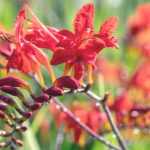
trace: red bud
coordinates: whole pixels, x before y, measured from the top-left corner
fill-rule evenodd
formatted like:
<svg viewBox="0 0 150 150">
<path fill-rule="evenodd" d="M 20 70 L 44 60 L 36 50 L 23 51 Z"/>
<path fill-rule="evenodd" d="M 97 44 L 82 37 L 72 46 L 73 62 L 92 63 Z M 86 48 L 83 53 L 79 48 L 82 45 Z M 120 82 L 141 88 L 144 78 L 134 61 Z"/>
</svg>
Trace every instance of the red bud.
<svg viewBox="0 0 150 150">
<path fill-rule="evenodd" d="M 48 95 L 45 93 L 39 96 L 40 97 L 35 97 L 34 99 L 35 101 L 40 103 L 47 102 L 49 99 L 49 95 Z"/>
<path fill-rule="evenodd" d="M 32 112 L 25 112 L 21 114 L 26 118 L 30 118 L 32 116 Z"/>
<path fill-rule="evenodd" d="M 10 86 L 5 85 L 5 86 L 0 87 L 0 91 L 1 90 L 6 93 L 10 94 L 14 96 L 18 96 L 18 98 L 21 94 L 22 95 L 17 88 Z"/>
<path fill-rule="evenodd" d="M 53 87 L 48 88 L 45 92 L 47 94 L 51 96 L 59 96 L 63 95 L 63 90 L 61 88 L 53 86 Z"/>
<path fill-rule="evenodd" d="M 6 86 L 19 87 L 25 88 L 29 90 L 30 90 L 30 88 L 29 84 L 25 82 L 25 81 L 20 79 L 16 77 L 8 77 L 0 79 L 0 86 Z"/>
<path fill-rule="evenodd" d="M 14 105 L 15 103 L 13 99 L 7 96 L 1 95 L 0 96 L 0 101 L 1 101 L 5 103 L 10 105 Z"/>
<path fill-rule="evenodd" d="M 80 85 L 79 86 L 79 82 L 74 78 L 69 76 L 65 76 L 58 78 L 54 83 L 54 85 L 58 86 L 56 87 L 64 88 L 68 88 L 72 90 L 78 89 Z"/>
<path fill-rule="evenodd" d="M 7 109 L 7 105 L 3 103 L 3 105 L 1 102 L 0 107 L 0 111 L 5 111 Z"/>
<path fill-rule="evenodd" d="M 30 109 L 33 111 L 35 111 L 39 109 L 41 105 L 40 103 L 36 103 L 32 105 L 31 104 Z"/>
</svg>

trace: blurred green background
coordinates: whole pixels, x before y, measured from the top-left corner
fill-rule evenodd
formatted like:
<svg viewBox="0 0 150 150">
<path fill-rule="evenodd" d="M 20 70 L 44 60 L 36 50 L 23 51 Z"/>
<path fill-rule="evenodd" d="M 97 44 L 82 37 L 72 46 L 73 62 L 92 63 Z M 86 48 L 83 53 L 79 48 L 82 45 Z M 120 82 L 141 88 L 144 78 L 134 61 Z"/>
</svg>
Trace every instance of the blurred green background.
<svg viewBox="0 0 150 150">
<path fill-rule="evenodd" d="M 126 31 L 126 22 L 129 15 L 133 13 L 137 5 L 148 1 L 150 0 L 94 0 L 96 13 L 95 16 L 95 29 L 98 30 L 100 25 L 107 17 L 112 16 L 119 16 L 119 25 L 117 29 L 116 35 L 120 40 L 120 49 L 117 51 L 110 51 L 112 50 L 107 51 L 105 55 L 110 59 L 121 60 L 125 52 L 121 41 Z M 47 25 L 54 26 L 60 28 L 66 28 L 73 29 L 72 21 L 78 9 L 84 4 L 91 0 L 29 0 L 29 3 L 33 10 L 43 23 Z M 52 121 L 52 118 L 47 109 L 48 106 L 44 106 L 36 116 L 35 119 L 30 122 L 30 126 L 29 130 L 25 133 L 24 140 L 25 141 L 23 150 L 55 150 L 55 141 L 56 137 L 57 129 Z M 0 23 L 8 29 L 12 28 L 14 24 L 17 13 L 19 9 L 23 3 L 23 0 L 0 0 Z M 80 148 L 79 146 L 68 140 L 67 136 L 62 145 L 62 150 L 76 150 L 80 149 L 91 150 L 109 150 L 101 144 L 91 139 L 87 142 L 87 146 L 84 148 Z M 150 150 L 150 137 L 148 138 L 141 137 L 137 136 L 139 137 L 135 139 L 128 139 L 129 145 L 130 150 Z M 107 135 L 110 140 L 115 142 L 113 135 L 109 134 L 111 135 Z M 47 124 L 50 125 L 47 131 Z M 109 90 L 112 92 L 115 90 L 111 89 Z M 44 125 L 41 126 L 42 122 Z M 126 67 L 130 67 L 129 68 L 133 65 Z"/>
</svg>

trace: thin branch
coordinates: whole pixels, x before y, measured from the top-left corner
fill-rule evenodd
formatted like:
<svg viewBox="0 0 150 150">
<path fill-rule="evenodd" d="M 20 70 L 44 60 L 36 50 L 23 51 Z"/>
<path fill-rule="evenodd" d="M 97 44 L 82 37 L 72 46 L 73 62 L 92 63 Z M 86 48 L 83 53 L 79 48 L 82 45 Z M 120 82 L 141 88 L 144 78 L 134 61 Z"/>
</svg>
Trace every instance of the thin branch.
<svg viewBox="0 0 150 150">
<path fill-rule="evenodd" d="M 60 107 L 60 110 L 61 108 L 63 112 L 64 112 L 76 123 L 83 129 L 92 136 L 92 137 L 106 145 L 108 147 L 114 150 L 121 150 L 121 149 L 113 145 L 108 141 L 104 139 L 105 138 L 101 136 L 94 132 L 93 131 L 92 129 L 91 129 L 83 123 L 77 118 L 76 118 L 72 112 L 62 103 L 58 100 L 58 99 L 55 98 L 51 99 L 51 102 L 53 102 Z"/>
<path fill-rule="evenodd" d="M 106 113 L 108 120 L 112 128 L 112 130 L 114 133 L 118 141 L 118 142 L 120 145 L 122 149 L 122 150 L 126 150 L 127 148 L 126 147 L 123 139 L 115 123 L 112 116 L 108 106 L 106 105 L 105 100 L 108 100 L 107 99 L 108 95 L 105 95 L 104 100 L 102 103 L 101 103 L 105 113 Z"/>
<path fill-rule="evenodd" d="M 108 106 L 105 104 L 107 103 L 105 103 L 108 97 L 108 94 L 105 94 L 104 98 L 98 96 L 91 91 L 89 90 L 84 92 L 86 93 L 85 94 L 89 97 L 96 101 L 96 102 L 101 104 L 107 116 L 109 122 L 111 126 L 112 130 L 114 133 L 117 139 L 120 146 L 121 146 L 122 150 L 127 150 L 126 146 L 125 145 L 124 141 L 115 123 L 113 120 L 113 118 L 110 111 Z"/>
<path fill-rule="evenodd" d="M 75 91 L 74 92 L 74 93 L 79 92 L 85 93 L 90 99 L 91 97 L 91 100 L 93 100 L 97 103 L 101 104 L 107 116 L 109 122 L 111 126 L 112 130 L 113 131 L 115 135 L 122 150 L 127 150 L 126 146 L 125 145 L 124 141 L 116 125 L 113 120 L 113 118 L 110 111 L 105 102 L 107 99 L 108 95 L 107 93 L 104 97 L 100 97 L 88 89 L 86 90 L 85 91 L 86 87 L 87 86 L 83 85 L 83 89 L 79 89 Z M 67 93 L 71 93 L 68 91 L 64 92 Z"/>
</svg>

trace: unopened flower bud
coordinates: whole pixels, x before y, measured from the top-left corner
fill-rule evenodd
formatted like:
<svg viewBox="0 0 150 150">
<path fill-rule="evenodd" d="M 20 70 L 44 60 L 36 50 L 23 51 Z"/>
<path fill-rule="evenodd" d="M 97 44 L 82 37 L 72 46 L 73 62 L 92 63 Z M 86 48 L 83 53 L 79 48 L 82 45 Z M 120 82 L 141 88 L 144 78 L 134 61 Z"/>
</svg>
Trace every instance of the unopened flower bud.
<svg viewBox="0 0 150 150">
<path fill-rule="evenodd" d="M 18 97 L 22 96 L 21 92 L 16 88 L 11 86 L 6 86 L 8 85 L 0 87 L 0 91 L 1 90 L 6 93 L 10 94 L 14 96 L 18 96 Z"/>
<path fill-rule="evenodd" d="M 8 77 L 0 79 L 0 86 L 8 86 L 17 87 L 21 87 L 26 89 L 30 91 L 31 90 L 29 84 L 23 80 L 20 79 L 16 77 Z"/>
<path fill-rule="evenodd" d="M 54 87 L 51 87 L 44 91 L 44 92 L 50 96 L 59 96 L 63 95 L 63 90 L 61 88 L 53 86 Z"/>
<path fill-rule="evenodd" d="M 74 78 L 69 76 L 63 76 L 59 78 L 54 82 L 55 87 L 56 86 L 62 88 L 67 88 L 73 90 L 78 89 L 80 86 L 79 82 Z"/>
<path fill-rule="evenodd" d="M 26 118 L 30 118 L 32 116 L 32 112 L 23 112 L 22 115 Z"/>
<path fill-rule="evenodd" d="M 9 105 L 14 105 L 15 103 L 13 99 L 7 96 L 1 95 L 0 96 L 0 101 L 1 101 Z"/>
<path fill-rule="evenodd" d="M 7 105 L 3 103 L 0 103 L 0 111 L 4 111 L 5 112 L 7 108 Z"/>
<path fill-rule="evenodd" d="M 49 98 L 49 94 L 48 96 L 47 93 L 45 93 L 39 96 L 34 98 L 35 101 L 40 103 L 47 102 L 48 102 Z"/>
<path fill-rule="evenodd" d="M 30 105 L 30 110 L 34 111 L 38 110 L 41 106 L 41 104 L 40 103 L 36 103 L 32 105 Z"/>
</svg>

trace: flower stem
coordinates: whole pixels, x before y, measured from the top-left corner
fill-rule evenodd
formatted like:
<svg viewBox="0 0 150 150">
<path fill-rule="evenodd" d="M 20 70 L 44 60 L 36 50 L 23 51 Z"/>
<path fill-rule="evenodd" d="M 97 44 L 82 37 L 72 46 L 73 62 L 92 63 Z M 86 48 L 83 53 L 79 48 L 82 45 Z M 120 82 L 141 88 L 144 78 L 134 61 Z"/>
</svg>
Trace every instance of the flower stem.
<svg viewBox="0 0 150 150">
<path fill-rule="evenodd" d="M 106 104 L 104 100 L 102 103 L 101 103 L 105 113 L 106 113 L 106 115 L 110 124 L 112 128 L 112 130 L 114 133 L 117 139 L 119 144 L 122 149 L 123 150 L 127 150 L 126 146 L 125 145 L 124 141 L 116 125 L 114 122 L 114 121 L 109 108 Z M 106 101 L 108 97 L 108 95 L 105 95 L 104 98 Z"/>
<path fill-rule="evenodd" d="M 94 130 L 91 129 L 86 125 L 79 120 L 66 106 L 57 99 L 55 98 L 54 98 L 50 100 L 52 101 L 50 102 L 53 102 L 60 107 L 61 110 L 62 108 L 62 112 L 63 111 L 76 123 L 83 129 L 88 133 L 95 139 L 101 142 L 107 146 L 108 147 L 114 150 L 121 150 L 121 149 L 113 145 L 103 137 L 92 131 Z"/>
<path fill-rule="evenodd" d="M 115 134 L 119 144 L 122 150 L 127 150 L 127 149 L 124 142 L 123 138 L 122 138 L 120 133 L 116 125 L 113 120 L 111 113 L 108 107 L 105 102 L 106 102 L 107 98 L 108 98 L 108 94 L 105 94 L 105 96 L 103 98 L 98 96 L 89 90 L 85 92 L 86 95 L 102 105 L 103 108 L 107 116 L 109 122 L 114 133 Z"/>
</svg>

